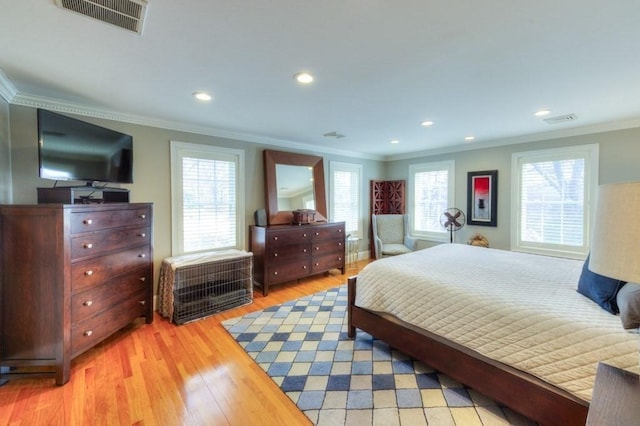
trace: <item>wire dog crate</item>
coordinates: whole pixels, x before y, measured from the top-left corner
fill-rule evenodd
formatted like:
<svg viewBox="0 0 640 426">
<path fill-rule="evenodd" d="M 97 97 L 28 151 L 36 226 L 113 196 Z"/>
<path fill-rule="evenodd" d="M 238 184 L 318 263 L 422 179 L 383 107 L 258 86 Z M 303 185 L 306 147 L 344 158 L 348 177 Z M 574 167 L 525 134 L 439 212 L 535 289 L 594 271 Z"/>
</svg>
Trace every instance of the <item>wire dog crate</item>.
<svg viewBox="0 0 640 426">
<path fill-rule="evenodd" d="M 237 250 L 224 251 L 174 257 L 164 259 L 160 274 L 161 296 L 172 300 L 171 306 L 167 306 L 171 300 L 162 301 L 163 315 L 170 317 L 177 324 L 182 324 L 209 316 L 228 309 L 251 303 L 253 299 L 253 253 Z"/>
</svg>

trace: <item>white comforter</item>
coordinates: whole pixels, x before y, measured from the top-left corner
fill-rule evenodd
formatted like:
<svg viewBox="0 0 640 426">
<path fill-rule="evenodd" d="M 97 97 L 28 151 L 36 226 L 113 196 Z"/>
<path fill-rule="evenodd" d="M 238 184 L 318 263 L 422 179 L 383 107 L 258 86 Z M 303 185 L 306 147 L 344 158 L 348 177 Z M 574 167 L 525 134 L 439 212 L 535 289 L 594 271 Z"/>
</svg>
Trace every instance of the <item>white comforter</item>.
<svg viewBox="0 0 640 426">
<path fill-rule="evenodd" d="M 356 305 L 370 310 L 389 313 L 407 322 L 452 340 L 488 357 L 527 372 L 589 401 L 591 396 L 597 364 L 601 361 L 635 372 L 639 371 L 639 335 L 624 331 L 618 317 L 610 314 L 576 291 L 583 261 L 534 255 L 455 244 L 445 244 L 404 255 L 378 260 L 368 265 L 357 276 Z"/>
</svg>

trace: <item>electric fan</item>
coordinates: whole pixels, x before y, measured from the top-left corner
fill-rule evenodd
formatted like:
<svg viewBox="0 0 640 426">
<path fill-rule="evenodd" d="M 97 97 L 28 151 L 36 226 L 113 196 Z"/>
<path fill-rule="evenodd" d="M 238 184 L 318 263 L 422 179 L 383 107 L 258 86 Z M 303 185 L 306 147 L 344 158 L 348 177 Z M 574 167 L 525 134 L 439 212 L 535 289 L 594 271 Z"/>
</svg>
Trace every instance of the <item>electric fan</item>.
<svg viewBox="0 0 640 426">
<path fill-rule="evenodd" d="M 446 229 L 448 229 L 450 234 L 450 243 L 453 243 L 453 232 L 458 230 L 462 228 L 465 224 L 465 216 L 463 212 L 457 208 L 447 208 L 442 214 L 440 220 L 441 225 Z"/>
</svg>

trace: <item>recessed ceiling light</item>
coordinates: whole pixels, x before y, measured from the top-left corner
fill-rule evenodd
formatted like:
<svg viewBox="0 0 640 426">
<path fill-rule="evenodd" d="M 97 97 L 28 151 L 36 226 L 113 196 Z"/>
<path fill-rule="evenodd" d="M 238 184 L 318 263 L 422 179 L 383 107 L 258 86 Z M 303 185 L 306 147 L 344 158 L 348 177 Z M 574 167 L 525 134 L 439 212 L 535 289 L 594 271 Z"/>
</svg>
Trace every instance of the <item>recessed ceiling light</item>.
<svg viewBox="0 0 640 426">
<path fill-rule="evenodd" d="M 312 82 L 313 82 L 314 78 L 312 75 L 306 72 L 299 72 L 294 75 L 295 80 L 299 82 L 299 83 L 308 84 Z"/>
<path fill-rule="evenodd" d="M 434 124 L 433 121 L 425 121 L 421 122 L 421 125 L 425 127 L 428 127 L 433 125 Z"/>
<path fill-rule="evenodd" d="M 194 92 L 193 95 L 195 98 L 201 101 L 209 101 L 213 98 L 208 93 L 204 92 Z"/>
<path fill-rule="evenodd" d="M 391 140 L 390 143 L 393 144 L 399 144 L 400 141 L 395 139 L 393 140 Z"/>
<path fill-rule="evenodd" d="M 551 113 L 551 110 L 545 109 L 541 110 L 540 110 L 534 113 L 535 116 L 540 117 L 545 116 Z"/>
<path fill-rule="evenodd" d="M 463 139 L 466 141 L 472 141 L 476 138 L 473 136 L 468 136 Z"/>
</svg>

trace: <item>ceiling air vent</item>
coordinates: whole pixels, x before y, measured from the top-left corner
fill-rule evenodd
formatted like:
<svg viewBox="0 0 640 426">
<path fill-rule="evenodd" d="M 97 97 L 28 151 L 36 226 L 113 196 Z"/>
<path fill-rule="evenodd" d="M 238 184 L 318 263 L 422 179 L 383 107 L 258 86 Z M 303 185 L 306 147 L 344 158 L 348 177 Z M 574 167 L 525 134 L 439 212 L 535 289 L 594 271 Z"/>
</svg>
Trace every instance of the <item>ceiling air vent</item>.
<svg viewBox="0 0 640 426">
<path fill-rule="evenodd" d="M 143 0 L 55 0 L 57 5 L 62 8 L 79 13 L 104 22 L 141 34 L 147 3 Z"/>
<path fill-rule="evenodd" d="M 574 114 L 568 114 L 566 115 L 551 117 L 543 120 L 549 124 L 555 124 L 574 121 L 577 120 L 577 116 Z"/>
<path fill-rule="evenodd" d="M 331 132 L 323 134 L 323 136 L 328 137 L 333 137 L 337 139 L 342 138 L 346 137 L 345 136 L 344 134 L 336 133 L 338 132 L 334 131 L 332 132 Z"/>
</svg>

